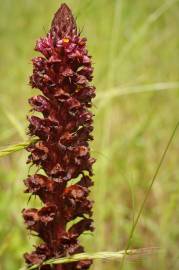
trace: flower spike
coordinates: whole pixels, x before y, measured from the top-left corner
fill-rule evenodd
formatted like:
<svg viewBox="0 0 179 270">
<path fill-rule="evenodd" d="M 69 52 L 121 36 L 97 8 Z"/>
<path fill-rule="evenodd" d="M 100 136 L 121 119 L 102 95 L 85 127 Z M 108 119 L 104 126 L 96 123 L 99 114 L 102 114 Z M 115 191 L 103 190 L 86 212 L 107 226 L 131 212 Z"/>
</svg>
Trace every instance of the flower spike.
<svg viewBox="0 0 179 270">
<path fill-rule="evenodd" d="M 89 260 L 81 261 L 62 265 L 42 265 L 43 262 L 52 258 L 62 257 L 82 252 L 85 250 L 79 243 L 78 237 L 85 231 L 93 231 L 92 208 L 93 205 L 89 198 L 90 188 L 93 184 L 91 178 L 93 175 L 92 165 L 96 160 L 90 156 L 90 141 L 94 139 L 91 134 L 93 130 L 93 115 L 91 111 L 92 100 L 95 96 L 95 87 L 91 86 L 93 69 L 91 63 L 91 59 L 86 48 L 86 39 L 81 37 L 77 30 L 76 22 L 72 14 L 70 9 L 66 4 L 62 4 L 60 8 L 56 13 L 52 22 L 50 30 L 46 37 L 38 39 L 35 49 L 43 55 L 33 58 L 33 73 L 30 79 L 30 85 L 34 88 L 38 88 L 42 93 L 29 99 L 29 103 L 34 114 L 28 117 L 29 125 L 29 136 L 37 138 L 27 149 L 29 155 L 27 163 L 34 165 L 41 169 L 42 173 L 37 173 L 28 177 L 24 182 L 26 188 L 25 192 L 38 197 L 42 201 L 44 205 L 41 209 L 32 208 L 22 210 L 24 220 L 28 230 L 34 233 L 41 239 L 41 243 L 37 246 L 33 252 L 24 254 L 27 265 L 31 266 L 37 264 L 41 265 L 38 269 L 45 270 L 80 270 L 88 269 L 93 261 Z M 69 227 L 68 223 L 73 221 L 73 225 Z M 75 184 L 71 184 L 71 180 L 75 180 Z M 77 217 L 78 221 L 74 222 Z"/>
</svg>

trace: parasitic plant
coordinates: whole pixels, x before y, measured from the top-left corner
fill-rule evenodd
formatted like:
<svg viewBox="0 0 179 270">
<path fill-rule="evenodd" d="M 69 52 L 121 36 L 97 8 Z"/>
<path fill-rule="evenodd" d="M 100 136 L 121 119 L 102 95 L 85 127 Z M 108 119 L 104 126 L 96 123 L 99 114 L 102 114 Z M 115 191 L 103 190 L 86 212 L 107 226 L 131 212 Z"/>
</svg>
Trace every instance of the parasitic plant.
<svg viewBox="0 0 179 270">
<path fill-rule="evenodd" d="M 91 58 L 88 54 L 86 47 L 86 39 L 81 37 L 70 9 L 66 4 L 62 4 L 60 8 L 56 13 L 52 22 L 51 28 L 47 36 L 38 40 L 35 49 L 43 55 L 33 59 L 33 73 L 30 79 L 30 85 L 34 88 L 38 88 L 42 93 L 29 99 L 34 114 L 28 117 L 29 125 L 29 135 L 38 139 L 26 149 L 30 153 L 27 162 L 36 166 L 41 173 L 30 174 L 24 182 L 26 186 L 25 192 L 39 197 L 43 204 L 41 209 L 32 208 L 23 210 L 23 217 L 29 231 L 38 236 L 41 240 L 39 244 L 33 252 L 24 254 L 27 266 L 40 265 L 39 269 L 44 270 L 65 270 L 88 269 L 92 263 L 91 260 L 86 260 L 62 265 L 58 264 L 53 266 L 47 265 L 42 265 L 43 261 L 53 258 L 62 257 L 83 252 L 84 248 L 79 243 L 78 237 L 85 231 L 92 231 L 92 203 L 88 197 L 90 188 L 93 184 L 91 178 L 93 174 L 92 170 L 92 166 L 95 161 L 90 155 L 89 143 L 93 138 L 91 134 L 93 127 L 93 115 L 90 110 L 91 106 L 91 101 L 95 96 L 95 88 L 90 85 L 92 78 L 93 69 L 91 65 Z"/>
</svg>

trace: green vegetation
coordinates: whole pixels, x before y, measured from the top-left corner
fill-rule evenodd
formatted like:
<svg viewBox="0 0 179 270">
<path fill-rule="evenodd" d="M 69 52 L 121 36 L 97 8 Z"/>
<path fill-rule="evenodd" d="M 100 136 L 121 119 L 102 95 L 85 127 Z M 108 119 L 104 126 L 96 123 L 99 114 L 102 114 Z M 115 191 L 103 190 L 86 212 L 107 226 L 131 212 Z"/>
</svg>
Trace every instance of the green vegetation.
<svg viewBox="0 0 179 270">
<path fill-rule="evenodd" d="M 97 159 L 95 167 L 95 184 L 92 195 L 95 201 L 95 211 L 94 215 L 96 230 L 94 235 L 86 234 L 82 236 L 82 240 L 90 253 L 105 251 L 116 251 L 125 249 L 131 229 L 168 141 L 179 119 L 179 63 L 178 59 L 179 49 L 178 27 L 179 23 L 179 0 L 138 0 L 134 1 L 128 0 L 70 0 L 66 3 L 72 7 L 84 34 L 88 38 L 89 50 L 93 58 L 95 70 L 95 84 L 97 88 L 97 96 L 94 107 L 95 119 L 95 141 L 92 146 L 94 155 Z M 53 14 L 62 1 L 57 0 L 51 1 L 45 0 L 0 0 L 1 7 L 0 14 L 1 59 L 0 64 L 0 125 L 1 129 L 0 138 L 0 150 L 5 149 L 14 144 L 21 149 L 29 141 L 25 133 L 27 126 L 26 116 L 29 108 L 27 98 L 37 93 L 28 86 L 28 77 L 31 73 L 32 67 L 30 59 L 35 55 L 33 49 L 36 39 L 46 34 Z M 154 255 L 137 257 L 131 261 L 125 260 L 123 269 L 128 270 L 179 269 L 178 251 L 179 233 L 178 223 L 179 219 L 178 205 L 179 201 L 179 144 L 177 131 L 160 170 L 133 236 L 130 248 L 159 247 L 162 251 Z M 22 254 L 31 249 L 34 241 L 25 230 L 21 215 L 21 209 L 27 206 L 28 196 L 22 193 L 24 189 L 23 182 L 30 168 L 25 165 L 27 153 L 22 150 L 11 155 L 0 158 L 0 270 L 19 270 L 23 265 Z M 92 269 L 99 270 L 112 270 L 119 269 L 119 261 L 112 261 L 96 260 Z M 38 204 L 35 200 L 31 199 L 30 204 Z"/>
</svg>

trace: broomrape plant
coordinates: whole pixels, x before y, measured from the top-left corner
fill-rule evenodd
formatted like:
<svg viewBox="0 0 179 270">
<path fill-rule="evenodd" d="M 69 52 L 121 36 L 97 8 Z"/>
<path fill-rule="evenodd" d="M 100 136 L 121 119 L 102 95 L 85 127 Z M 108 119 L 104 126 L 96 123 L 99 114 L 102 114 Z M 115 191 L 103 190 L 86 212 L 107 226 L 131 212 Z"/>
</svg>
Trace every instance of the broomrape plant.
<svg viewBox="0 0 179 270">
<path fill-rule="evenodd" d="M 23 217 L 28 230 L 36 234 L 42 241 L 31 253 L 26 253 L 24 256 L 28 266 L 38 265 L 52 258 L 58 258 L 84 252 L 84 248 L 79 244 L 78 237 L 85 231 L 93 231 L 92 221 L 92 203 L 88 197 L 90 192 L 90 188 L 93 184 L 91 178 L 93 175 L 92 166 L 95 161 L 90 155 L 89 141 L 93 140 L 91 133 L 93 130 L 93 115 L 90 109 L 92 105 L 91 101 L 95 96 L 95 88 L 90 85 L 92 78 L 93 69 L 91 63 L 91 59 L 86 48 L 86 39 L 81 37 L 70 9 L 66 4 L 62 4 L 60 8 L 56 13 L 52 22 L 50 30 L 46 37 L 38 39 L 35 49 L 43 55 L 33 58 L 33 73 L 30 79 L 30 85 L 34 88 L 38 88 L 43 94 L 28 99 L 34 113 L 35 114 L 28 117 L 29 125 L 29 133 L 31 137 L 40 138 L 29 145 L 27 148 L 29 155 L 27 163 L 34 165 L 43 170 L 42 174 L 29 175 L 24 182 L 26 186 L 26 193 L 39 197 L 44 205 L 41 209 L 32 208 L 22 210 Z M 45 270 L 63 270 L 88 269 L 93 261 L 89 260 L 82 260 L 68 264 L 46 265 L 41 265 L 38 269 Z M 72 179 L 74 184 L 69 184 Z M 72 226 L 69 225 L 74 221 Z"/>
</svg>

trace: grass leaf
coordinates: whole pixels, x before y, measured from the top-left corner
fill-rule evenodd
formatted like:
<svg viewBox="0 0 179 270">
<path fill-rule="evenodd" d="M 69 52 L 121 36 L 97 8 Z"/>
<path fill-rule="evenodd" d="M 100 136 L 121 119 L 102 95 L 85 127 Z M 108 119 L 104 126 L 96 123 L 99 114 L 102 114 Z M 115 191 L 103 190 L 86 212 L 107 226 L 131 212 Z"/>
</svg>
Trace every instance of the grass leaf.
<svg viewBox="0 0 179 270">
<path fill-rule="evenodd" d="M 8 147 L 1 150 L 0 151 L 0 158 L 14 153 L 21 150 L 25 149 L 26 147 L 32 143 L 36 142 L 37 140 L 38 139 L 33 139 L 35 140 L 28 141 L 13 145 L 9 146 Z"/>
<path fill-rule="evenodd" d="M 175 136 L 177 130 L 179 126 L 179 122 L 178 122 L 175 127 L 170 137 L 166 147 L 163 153 L 159 163 L 153 176 L 150 184 L 148 188 L 145 196 L 138 213 L 133 225 L 132 226 L 127 243 L 125 250 L 126 250 L 126 256 L 128 253 L 128 249 L 130 248 L 133 236 L 138 223 L 145 206 L 146 203 L 152 189 L 154 183 L 158 175 L 160 169 L 162 165 L 167 153 L 170 146 Z M 125 256 L 123 256 L 120 268 L 120 270 L 122 270 L 125 258 Z"/>
<path fill-rule="evenodd" d="M 109 251 L 103 252 L 89 253 L 85 253 L 75 254 L 75 255 L 62 258 L 52 259 L 44 262 L 42 265 L 62 264 L 63 264 L 80 261 L 81 260 L 95 260 L 99 259 L 108 260 L 120 260 L 125 256 L 126 252 L 124 249 L 123 251 L 113 252 L 107 252 Z M 159 251 L 160 249 L 157 247 L 152 247 L 150 248 L 145 248 L 129 250 L 127 251 L 127 255 L 128 259 L 135 259 L 139 256 L 143 256 L 150 255 Z M 38 269 L 39 265 L 37 265 L 27 268 L 29 270 Z"/>
</svg>

